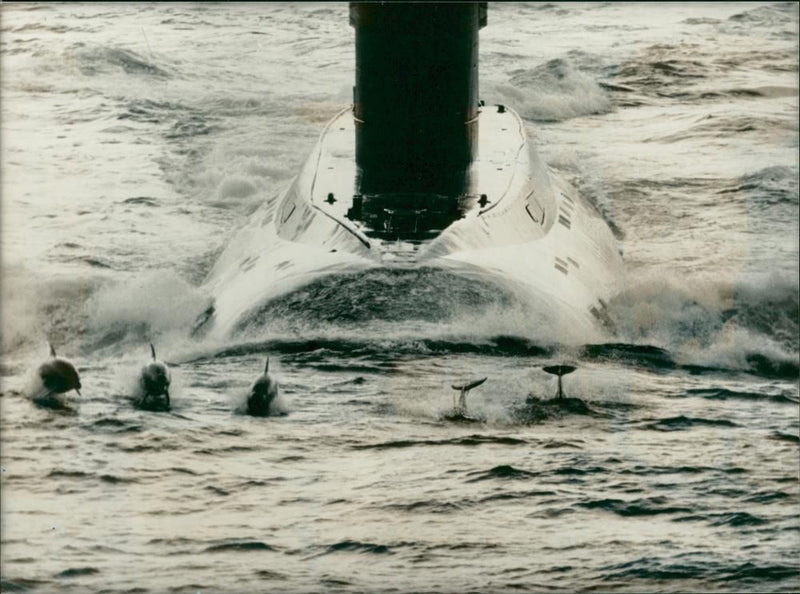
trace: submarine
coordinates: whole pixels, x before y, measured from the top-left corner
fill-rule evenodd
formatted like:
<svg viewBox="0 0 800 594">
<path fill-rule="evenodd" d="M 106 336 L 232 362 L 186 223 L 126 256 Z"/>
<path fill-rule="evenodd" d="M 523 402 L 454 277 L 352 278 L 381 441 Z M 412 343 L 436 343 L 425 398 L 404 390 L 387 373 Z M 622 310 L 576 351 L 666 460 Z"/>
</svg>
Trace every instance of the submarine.
<svg viewBox="0 0 800 594">
<path fill-rule="evenodd" d="M 299 174 L 277 198 L 264 204 L 230 242 L 211 270 L 205 284 L 214 301 L 195 324 L 194 332 L 221 339 L 252 329 L 254 320 L 263 320 L 270 303 L 327 277 L 338 276 L 356 279 L 378 269 L 400 275 L 422 270 L 456 277 L 517 295 L 534 304 L 550 334 L 577 330 L 582 336 L 602 336 L 611 326 L 606 304 L 619 289 L 623 262 L 610 228 L 595 208 L 540 159 L 519 115 L 506 104 L 486 105 L 478 96 L 478 50 L 480 29 L 487 25 L 487 4 L 482 2 L 450 3 L 349 3 L 349 23 L 355 30 L 355 81 L 352 104 L 329 121 Z M 389 299 L 415 297 L 388 294 Z"/>
</svg>

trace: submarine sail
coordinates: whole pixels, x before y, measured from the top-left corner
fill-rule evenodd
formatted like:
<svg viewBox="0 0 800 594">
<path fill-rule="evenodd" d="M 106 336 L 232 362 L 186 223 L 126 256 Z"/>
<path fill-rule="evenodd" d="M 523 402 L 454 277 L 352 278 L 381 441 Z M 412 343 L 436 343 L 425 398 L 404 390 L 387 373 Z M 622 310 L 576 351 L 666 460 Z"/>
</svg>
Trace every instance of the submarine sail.
<svg viewBox="0 0 800 594">
<path fill-rule="evenodd" d="M 477 149 L 478 119 L 478 30 L 486 21 L 486 3 L 380 3 L 350 3 L 350 24 L 355 28 L 356 70 L 353 103 L 356 161 L 360 172 L 359 189 L 366 194 L 396 193 L 459 194 L 463 191 L 464 177 Z"/>
</svg>

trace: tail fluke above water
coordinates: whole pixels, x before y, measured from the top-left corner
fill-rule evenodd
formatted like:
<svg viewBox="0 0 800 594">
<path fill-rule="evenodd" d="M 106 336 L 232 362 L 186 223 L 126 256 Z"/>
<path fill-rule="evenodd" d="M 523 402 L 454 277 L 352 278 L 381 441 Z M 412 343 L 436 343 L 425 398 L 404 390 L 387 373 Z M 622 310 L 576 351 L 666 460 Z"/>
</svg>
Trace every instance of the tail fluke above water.
<svg viewBox="0 0 800 594">
<path fill-rule="evenodd" d="M 460 391 L 459 399 L 456 405 L 454 401 L 454 410 L 461 415 L 465 415 L 467 410 L 466 401 L 466 394 L 472 389 L 484 383 L 487 379 L 487 376 L 464 384 L 451 385 L 453 389 Z"/>
<path fill-rule="evenodd" d="M 576 370 L 576 366 L 566 365 L 555 365 L 553 366 L 547 366 L 542 369 L 547 373 L 559 376 L 558 377 L 558 388 L 556 396 L 558 398 L 562 398 L 564 397 L 561 378 L 565 375 L 573 372 Z"/>
<path fill-rule="evenodd" d="M 482 378 L 477 380 L 470 383 L 465 384 L 461 385 L 452 385 L 453 390 L 458 390 L 466 392 L 480 385 L 486 381 L 487 377 Z"/>
<path fill-rule="evenodd" d="M 576 366 L 564 365 L 557 365 L 553 366 L 543 367 L 544 371 L 550 374 L 558 375 L 559 377 L 573 372 L 576 370 Z"/>
</svg>

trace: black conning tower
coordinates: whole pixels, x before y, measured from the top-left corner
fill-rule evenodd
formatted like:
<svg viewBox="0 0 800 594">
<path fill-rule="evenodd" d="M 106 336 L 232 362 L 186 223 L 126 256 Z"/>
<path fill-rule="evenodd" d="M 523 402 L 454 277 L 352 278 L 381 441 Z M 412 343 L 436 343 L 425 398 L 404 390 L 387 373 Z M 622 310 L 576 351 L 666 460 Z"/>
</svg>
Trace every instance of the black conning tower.
<svg viewBox="0 0 800 594">
<path fill-rule="evenodd" d="M 354 89 L 354 114 L 356 126 L 356 160 L 359 170 L 359 192 L 366 194 L 405 193 L 421 194 L 456 195 L 463 192 L 466 171 L 475 155 L 478 129 L 478 30 L 486 24 L 486 3 L 382 2 L 382 3 L 350 3 L 350 24 L 355 27 L 356 57 L 356 83 Z"/>
</svg>

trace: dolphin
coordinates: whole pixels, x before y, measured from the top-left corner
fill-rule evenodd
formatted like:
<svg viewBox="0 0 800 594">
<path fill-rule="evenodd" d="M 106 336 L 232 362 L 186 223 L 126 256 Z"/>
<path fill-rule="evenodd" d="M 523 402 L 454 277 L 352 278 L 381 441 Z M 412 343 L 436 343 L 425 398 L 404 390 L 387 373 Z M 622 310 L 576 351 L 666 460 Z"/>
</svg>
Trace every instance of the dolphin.
<svg viewBox="0 0 800 594">
<path fill-rule="evenodd" d="M 562 386 L 562 376 L 573 372 L 576 370 L 576 366 L 566 365 L 555 365 L 551 366 L 543 367 L 543 370 L 548 373 L 558 376 L 558 386 L 556 396 L 556 398 L 564 398 Z"/>
<path fill-rule="evenodd" d="M 152 360 L 141 369 L 140 376 L 140 383 L 143 394 L 139 405 L 145 408 L 152 407 L 160 398 L 163 395 L 165 408 L 169 410 L 170 404 L 169 388 L 171 380 L 171 375 L 167 366 L 164 362 L 157 359 L 155 349 L 152 343 L 150 343 L 151 354 Z"/>
<path fill-rule="evenodd" d="M 270 376 L 268 372 L 269 366 L 269 357 L 267 357 L 264 372 L 254 383 L 250 390 L 247 401 L 247 413 L 254 416 L 268 416 L 270 412 L 270 407 L 272 403 L 278 395 L 278 382 Z"/>
<path fill-rule="evenodd" d="M 45 405 L 57 404 L 52 400 L 57 400 L 58 395 L 74 390 L 80 395 L 81 384 L 78 372 L 72 363 L 66 359 L 58 357 L 52 344 L 48 342 L 50 353 L 50 358 L 38 367 L 37 376 L 41 383 L 38 391 L 31 398 L 38 403 Z"/>
</svg>

